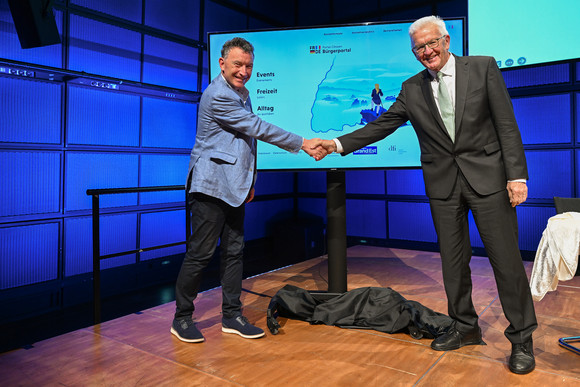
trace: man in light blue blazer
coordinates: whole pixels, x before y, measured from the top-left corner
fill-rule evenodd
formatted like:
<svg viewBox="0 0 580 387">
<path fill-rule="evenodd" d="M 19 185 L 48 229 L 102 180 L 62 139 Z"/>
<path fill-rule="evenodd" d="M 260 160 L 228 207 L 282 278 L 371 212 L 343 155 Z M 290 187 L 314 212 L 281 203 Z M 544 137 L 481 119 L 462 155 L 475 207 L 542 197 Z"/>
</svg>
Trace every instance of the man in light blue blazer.
<svg viewBox="0 0 580 387">
<path fill-rule="evenodd" d="M 219 61 L 221 72 L 211 83 L 203 93 L 199 107 L 196 141 L 191 153 L 188 176 L 188 201 L 190 206 L 192 234 L 188 241 L 188 248 L 176 284 L 176 311 L 170 332 L 184 342 L 201 342 L 205 340 L 193 321 L 194 301 L 197 296 L 203 270 L 209 263 L 220 240 L 222 300 L 222 331 L 252 339 L 264 336 L 264 330 L 253 325 L 242 315 L 240 298 L 243 272 L 244 224 L 245 204 L 253 199 L 256 176 L 256 141 L 261 140 L 296 154 L 302 149 L 316 159 L 322 158 L 325 153 L 320 146 L 320 139 L 308 140 L 262 120 L 253 113 L 248 91 L 245 86 L 251 75 L 254 57 L 252 44 L 241 38 L 234 38 L 223 45 Z"/>
</svg>

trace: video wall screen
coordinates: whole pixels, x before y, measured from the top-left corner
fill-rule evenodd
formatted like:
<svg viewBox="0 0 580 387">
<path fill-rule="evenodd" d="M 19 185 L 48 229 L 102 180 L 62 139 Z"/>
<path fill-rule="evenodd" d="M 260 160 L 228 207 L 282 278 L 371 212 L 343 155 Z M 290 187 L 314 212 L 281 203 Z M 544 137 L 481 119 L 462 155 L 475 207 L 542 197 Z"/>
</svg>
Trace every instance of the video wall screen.
<svg viewBox="0 0 580 387">
<path fill-rule="evenodd" d="M 208 33 L 210 72 L 211 79 L 220 73 L 219 62 L 222 44 L 236 36 L 246 38 L 255 48 L 254 66 L 251 78 L 246 85 L 250 93 L 254 113 L 269 122 L 307 138 L 331 139 L 358 129 L 375 119 L 394 102 L 400 90 L 402 82 L 424 69 L 412 53 L 408 29 L 412 22 L 393 22 L 305 28 L 215 33 Z M 361 169 L 420 167 L 420 152 L 417 136 L 408 122 L 387 138 L 346 156 L 332 154 L 317 163 L 302 151 L 297 156 L 270 144 L 258 141 L 258 170 Z M 451 51 L 459 56 L 464 54 L 464 19 L 450 19 L 445 21 L 451 38 Z M 378 97 L 373 104 L 373 94 Z"/>
<path fill-rule="evenodd" d="M 495 57 L 500 68 L 506 68 L 574 59 L 580 57 L 580 50 L 577 43 L 577 39 L 580 34 L 580 24 L 578 20 L 580 13 L 580 1 L 576 0 L 468 0 L 468 55 L 487 55 Z"/>
</svg>

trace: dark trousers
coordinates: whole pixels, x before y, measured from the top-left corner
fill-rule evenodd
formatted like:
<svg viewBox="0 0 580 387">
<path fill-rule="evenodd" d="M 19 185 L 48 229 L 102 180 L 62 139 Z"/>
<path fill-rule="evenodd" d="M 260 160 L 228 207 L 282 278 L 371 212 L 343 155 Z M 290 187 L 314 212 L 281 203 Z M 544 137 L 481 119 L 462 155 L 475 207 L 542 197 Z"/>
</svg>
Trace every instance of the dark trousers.
<svg viewBox="0 0 580 387">
<path fill-rule="evenodd" d="M 175 319 L 191 317 L 195 309 L 193 302 L 197 298 L 203 271 L 209 263 L 216 249 L 218 241 L 220 241 L 220 256 L 221 260 L 220 275 L 222 290 L 222 310 L 224 318 L 232 318 L 242 313 L 240 300 L 243 272 L 244 224 L 245 206 L 233 207 L 218 199 L 201 194 L 193 193 L 188 196 L 191 214 L 191 223 L 192 233 L 188 241 L 188 249 L 178 276 L 176 284 L 176 306 Z"/>
<path fill-rule="evenodd" d="M 469 265 L 472 254 L 468 226 L 468 211 L 471 210 L 481 238 L 492 266 L 503 311 L 510 324 L 504 332 L 507 338 L 513 343 L 522 343 L 532 338 L 532 333 L 537 327 L 537 323 L 528 280 L 524 268 L 518 245 L 518 227 L 515 207 L 511 207 L 507 190 L 484 196 L 478 195 L 469 185 L 463 176 L 459 173 L 451 196 L 446 200 L 430 199 L 430 205 L 435 227 L 439 239 L 444 285 L 448 300 L 448 313 L 456 322 L 458 331 L 467 332 L 478 327 L 478 317 L 471 299 L 472 288 L 471 271 Z"/>
</svg>

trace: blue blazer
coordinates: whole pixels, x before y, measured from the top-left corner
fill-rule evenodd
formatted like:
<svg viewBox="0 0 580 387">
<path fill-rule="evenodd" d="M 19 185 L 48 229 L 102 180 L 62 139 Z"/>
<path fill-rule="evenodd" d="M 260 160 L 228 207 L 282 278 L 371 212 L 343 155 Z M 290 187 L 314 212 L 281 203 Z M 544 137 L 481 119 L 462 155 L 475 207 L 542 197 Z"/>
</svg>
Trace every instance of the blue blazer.
<svg viewBox="0 0 580 387">
<path fill-rule="evenodd" d="M 303 138 L 264 121 L 252 113 L 250 97 L 244 102 L 242 97 L 231 88 L 220 73 L 211 83 L 202 94 L 199 106 L 196 140 L 191 153 L 188 175 L 191 179 L 189 192 L 199 192 L 219 199 L 234 207 L 242 205 L 256 181 L 256 139 L 270 143 L 292 153 L 298 153 L 303 143 Z"/>
</svg>

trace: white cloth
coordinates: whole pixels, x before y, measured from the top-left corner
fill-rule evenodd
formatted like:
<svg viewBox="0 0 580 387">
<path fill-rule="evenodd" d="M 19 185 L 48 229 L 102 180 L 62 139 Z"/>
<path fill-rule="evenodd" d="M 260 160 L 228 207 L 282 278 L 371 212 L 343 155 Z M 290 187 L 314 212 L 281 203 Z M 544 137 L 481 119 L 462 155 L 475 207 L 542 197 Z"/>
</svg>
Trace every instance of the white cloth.
<svg viewBox="0 0 580 387">
<path fill-rule="evenodd" d="M 542 235 L 536 254 L 530 281 L 530 285 L 532 296 L 535 301 L 540 301 L 548 291 L 552 291 L 556 289 L 559 281 L 565 281 L 573 278 L 577 269 L 580 244 L 580 213 L 574 212 L 566 212 L 552 217 L 548 219 L 548 223 Z"/>
</svg>

